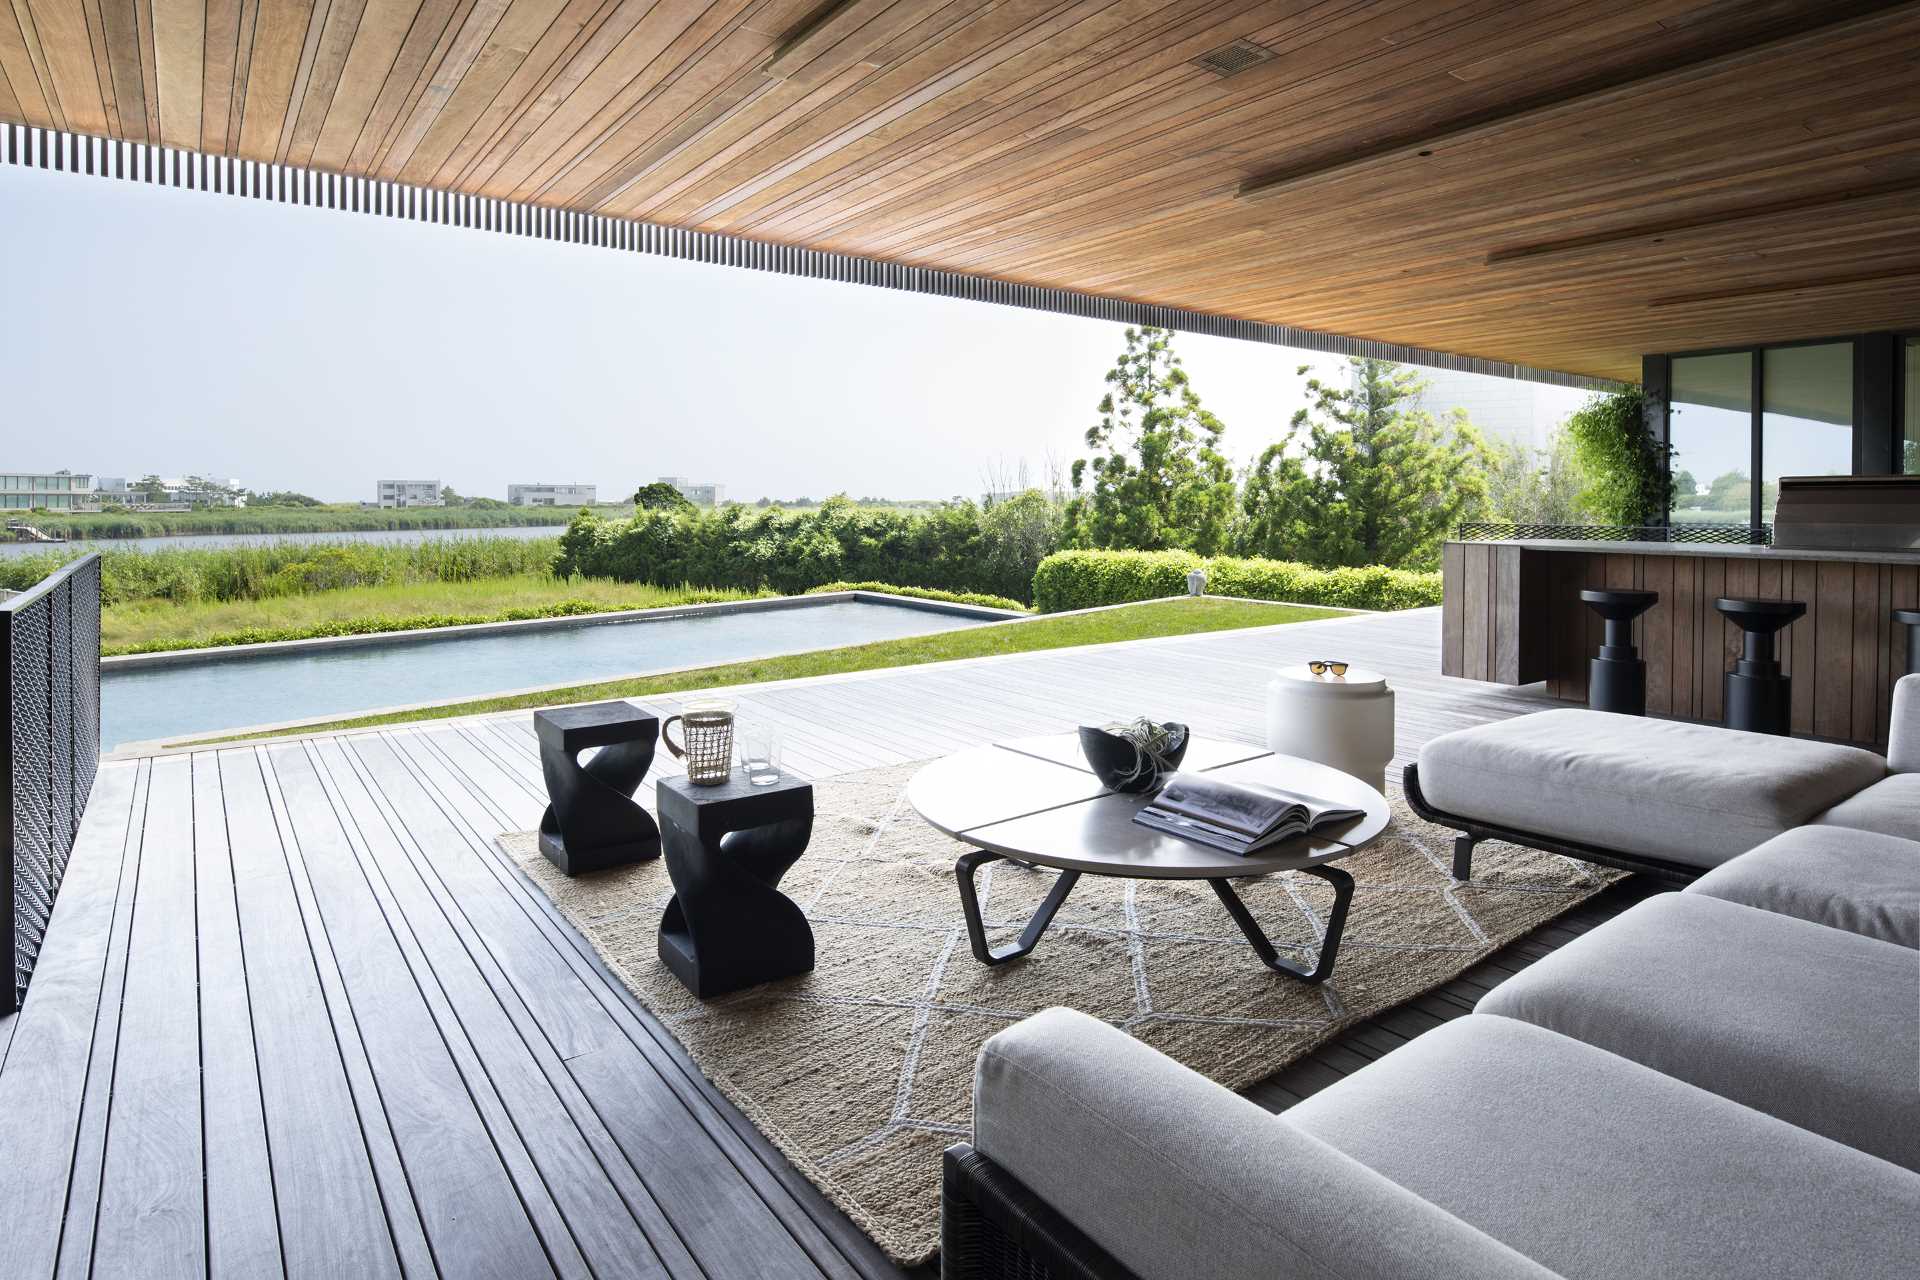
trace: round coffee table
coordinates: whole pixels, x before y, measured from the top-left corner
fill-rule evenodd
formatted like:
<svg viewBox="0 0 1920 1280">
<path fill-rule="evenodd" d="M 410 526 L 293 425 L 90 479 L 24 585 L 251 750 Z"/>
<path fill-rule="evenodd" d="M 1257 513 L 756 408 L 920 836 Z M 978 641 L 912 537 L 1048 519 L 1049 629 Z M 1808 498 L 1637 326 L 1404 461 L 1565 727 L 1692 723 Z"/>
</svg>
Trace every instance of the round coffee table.
<svg viewBox="0 0 1920 1280">
<path fill-rule="evenodd" d="M 975 849 L 956 861 L 956 875 L 972 951 L 981 964 L 1000 965 L 1030 954 L 1082 874 L 1149 879 L 1205 879 L 1267 967 L 1310 983 L 1325 981 L 1333 968 L 1353 891 L 1353 877 L 1332 864 L 1379 838 L 1391 818 L 1385 799 L 1365 783 L 1332 767 L 1243 745 L 1196 739 L 1190 745 L 1182 769 L 1222 779 L 1262 783 L 1360 810 L 1364 814 L 1243 857 L 1138 826 L 1131 818 L 1151 797 L 1108 792 L 1087 768 L 1073 734 L 1016 740 L 958 753 L 927 765 L 910 780 L 906 796 L 924 821 Z M 1282 871 L 1301 871 L 1332 883 L 1336 895 L 1318 957 L 1309 969 L 1282 960 L 1229 881 Z M 1060 876 L 1015 943 L 996 949 L 986 939 L 973 877 L 980 867 L 1004 858 L 1059 870 Z"/>
</svg>

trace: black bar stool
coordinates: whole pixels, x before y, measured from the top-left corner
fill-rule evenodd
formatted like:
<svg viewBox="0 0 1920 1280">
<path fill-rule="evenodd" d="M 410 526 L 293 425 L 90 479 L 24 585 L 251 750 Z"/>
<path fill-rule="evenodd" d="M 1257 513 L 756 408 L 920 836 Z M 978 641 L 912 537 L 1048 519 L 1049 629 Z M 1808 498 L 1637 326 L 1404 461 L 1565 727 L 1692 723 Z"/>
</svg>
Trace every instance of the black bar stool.
<svg viewBox="0 0 1920 1280">
<path fill-rule="evenodd" d="M 1589 661 L 1588 704 L 1591 709 L 1630 715 L 1645 715 L 1646 698 L 1646 667 L 1632 644 L 1631 621 L 1658 603 L 1657 592 L 1626 589 L 1583 589 L 1579 597 L 1605 621 L 1605 637 L 1597 657 Z"/>
<path fill-rule="evenodd" d="M 1907 629 L 1907 658 L 1906 673 L 1911 674 L 1920 674 L 1920 609 L 1897 609 L 1892 612 L 1892 619 L 1895 623 L 1905 625 Z"/>
<path fill-rule="evenodd" d="M 1776 655 L 1775 634 L 1805 614 L 1806 604 L 1796 601 L 1731 598 L 1716 599 L 1715 608 L 1744 632 L 1743 655 L 1723 677 L 1724 724 L 1729 728 L 1784 736 L 1790 733 L 1791 720 L 1791 679 L 1782 672 Z"/>
</svg>

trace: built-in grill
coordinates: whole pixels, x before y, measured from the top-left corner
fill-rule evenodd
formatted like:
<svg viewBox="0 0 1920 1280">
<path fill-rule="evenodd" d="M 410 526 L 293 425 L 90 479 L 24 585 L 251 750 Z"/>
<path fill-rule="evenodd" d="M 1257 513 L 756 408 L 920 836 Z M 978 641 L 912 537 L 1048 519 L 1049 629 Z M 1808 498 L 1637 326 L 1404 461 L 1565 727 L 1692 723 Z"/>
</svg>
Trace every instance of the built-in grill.
<svg viewBox="0 0 1920 1280">
<path fill-rule="evenodd" d="M 1773 531 L 1773 544 L 1776 548 L 1893 551 L 1920 550 L 1920 476 L 1782 477 Z"/>
</svg>

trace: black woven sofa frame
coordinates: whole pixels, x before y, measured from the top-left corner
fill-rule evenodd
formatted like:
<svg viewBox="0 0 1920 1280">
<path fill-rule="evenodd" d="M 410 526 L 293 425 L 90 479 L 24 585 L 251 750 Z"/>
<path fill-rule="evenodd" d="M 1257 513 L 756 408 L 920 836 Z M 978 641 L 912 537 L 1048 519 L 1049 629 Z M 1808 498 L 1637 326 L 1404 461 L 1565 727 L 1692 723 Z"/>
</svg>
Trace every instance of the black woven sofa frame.
<svg viewBox="0 0 1920 1280">
<path fill-rule="evenodd" d="M 942 1280 L 1141 1280 L 1034 1193 L 967 1143 L 959 1143 L 944 1153 L 940 1252 Z"/>
<path fill-rule="evenodd" d="M 1416 764 L 1407 764 L 1403 773 L 1403 791 L 1410 808 L 1420 818 L 1461 833 L 1455 837 L 1451 874 L 1458 881 L 1470 880 L 1473 846 L 1484 840 L 1499 840 L 1621 870 L 1650 875 L 1675 885 L 1685 885 L 1703 873 L 1700 867 L 1657 858 L 1614 851 L 1534 833 L 1496 826 L 1445 812 L 1428 802 L 1420 788 Z"/>
</svg>

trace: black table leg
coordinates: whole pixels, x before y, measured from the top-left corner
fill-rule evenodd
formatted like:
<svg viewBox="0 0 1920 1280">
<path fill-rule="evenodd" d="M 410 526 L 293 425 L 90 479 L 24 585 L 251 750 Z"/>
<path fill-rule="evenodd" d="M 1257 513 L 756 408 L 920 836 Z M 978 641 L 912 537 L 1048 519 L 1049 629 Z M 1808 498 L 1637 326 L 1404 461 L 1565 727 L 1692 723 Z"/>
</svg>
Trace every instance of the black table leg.
<svg viewBox="0 0 1920 1280">
<path fill-rule="evenodd" d="M 649 720 L 647 737 L 605 745 L 584 767 L 578 761 L 578 750 L 556 733 L 541 740 L 541 765 L 551 801 L 542 815 L 539 838 L 540 850 L 568 875 L 605 869 L 659 856 L 661 835 L 654 819 L 631 798 L 650 767 L 656 750 Z"/>
<path fill-rule="evenodd" d="M 1304 872 L 1327 881 L 1335 887 L 1335 898 L 1318 958 L 1310 970 L 1299 968 L 1283 960 L 1227 879 L 1212 879 L 1208 881 L 1238 926 L 1266 965 L 1273 970 L 1316 984 L 1325 981 L 1332 972 L 1354 889 L 1354 881 L 1350 874 L 1334 866 L 1303 867 Z"/>
<path fill-rule="evenodd" d="M 658 936 L 658 954 L 681 981 L 702 1000 L 810 971 L 815 965 L 815 940 L 802 909 L 777 889 L 781 878 L 806 850 L 813 822 L 810 814 L 733 831 L 692 832 L 681 825 L 678 810 L 662 806 L 664 853 L 675 893 L 663 913 Z"/>
<path fill-rule="evenodd" d="M 1021 932 L 1017 942 L 996 950 L 991 947 L 986 938 L 974 881 L 975 872 L 982 866 L 1002 859 L 1001 855 L 983 850 L 976 850 L 958 858 L 955 869 L 970 943 L 975 958 L 984 965 L 995 966 L 1024 956 L 1032 951 L 1082 874 L 1076 871 L 1061 871 L 1043 903 Z"/>
</svg>

